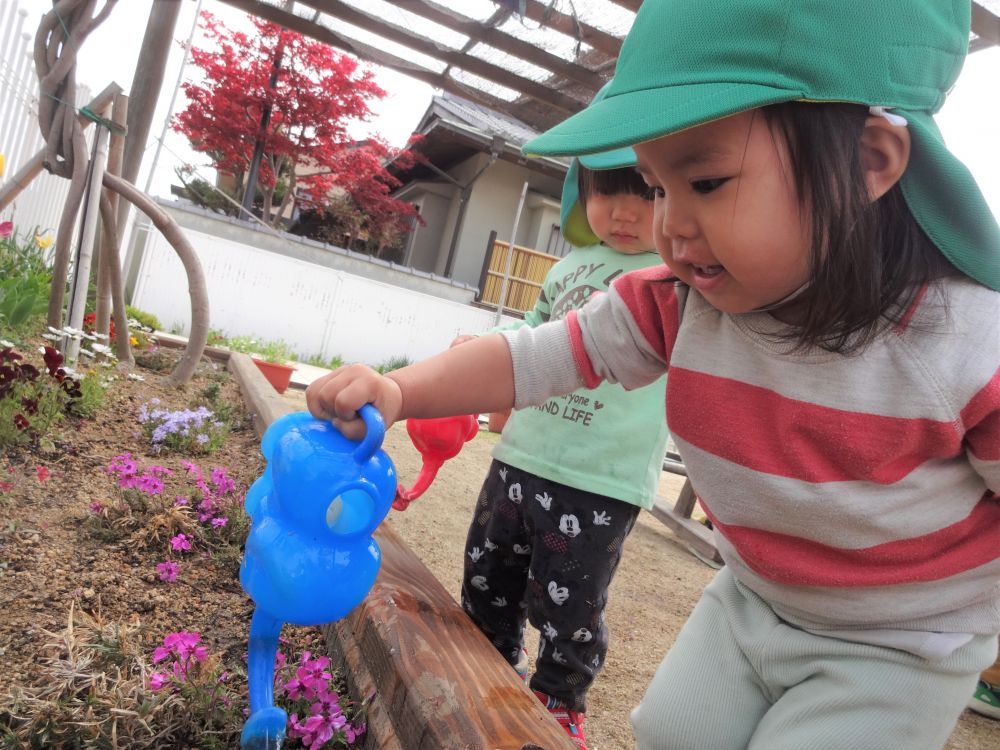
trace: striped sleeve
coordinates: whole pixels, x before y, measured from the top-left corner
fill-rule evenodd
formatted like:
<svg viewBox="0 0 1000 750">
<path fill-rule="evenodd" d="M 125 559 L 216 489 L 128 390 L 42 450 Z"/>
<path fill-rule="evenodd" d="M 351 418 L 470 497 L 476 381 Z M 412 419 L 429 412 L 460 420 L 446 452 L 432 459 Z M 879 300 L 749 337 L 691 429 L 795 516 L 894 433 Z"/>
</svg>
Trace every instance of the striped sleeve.
<svg viewBox="0 0 1000 750">
<path fill-rule="evenodd" d="M 566 317 L 574 359 L 584 383 L 593 388 L 603 380 L 619 383 L 629 390 L 647 385 L 663 375 L 667 368 L 679 321 L 677 296 L 674 285 L 665 279 L 670 273 L 665 267 L 659 266 L 626 274 L 616 280 L 608 293 L 594 298 L 578 312 Z"/>
</svg>

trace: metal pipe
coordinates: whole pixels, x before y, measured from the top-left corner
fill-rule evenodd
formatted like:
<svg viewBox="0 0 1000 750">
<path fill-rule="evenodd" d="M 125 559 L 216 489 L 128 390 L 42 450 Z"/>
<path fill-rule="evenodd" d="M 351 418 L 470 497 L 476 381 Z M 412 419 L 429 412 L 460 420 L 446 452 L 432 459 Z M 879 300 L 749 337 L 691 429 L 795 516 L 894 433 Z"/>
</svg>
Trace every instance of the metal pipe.
<svg viewBox="0 0 1000 750">
<path fill-rule="evenodd" d="M 527 191 L 530 183 L 526 180 L 523 185 L 515 215 L 512 229 L 508 255 L 506 261 L 494 322 L 494 326 L 499 326 L 503 312 L 514 251 L 516 233 L 525 201 Z"/>
</svg>

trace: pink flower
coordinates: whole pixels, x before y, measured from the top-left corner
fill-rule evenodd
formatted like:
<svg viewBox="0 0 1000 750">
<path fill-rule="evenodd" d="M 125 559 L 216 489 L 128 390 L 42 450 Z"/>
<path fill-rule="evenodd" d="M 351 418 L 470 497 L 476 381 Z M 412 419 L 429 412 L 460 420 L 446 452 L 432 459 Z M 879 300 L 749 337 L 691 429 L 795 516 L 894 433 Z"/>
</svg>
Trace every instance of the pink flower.
<svg viewBox="0 0 1000 750">
<path fill-rule="evenodd" d="M 174 505 L 175 507 L 179 507 L 188 506 L 190 502 L 189 498 L 178 494 L 175 498 Z"/>
<path fill-rule="evenodd" d="M 14 227 L 13 223 L 9 221 L 0 222 L 0 238 L 7 238 L 11 236 L 13 232 Z"/>
<path fill-rule="evenodd" d="M 163 688 L 170 680 L 169 675 L 164 673 L 156 672 L 150 675 L 150 690 L 157 691 Z"/>
<path fill-rule="evenodd" d="M 174 561 L 168 560 L 156 565 L 156 569 L 159 574 L 159 580 L 166 582 L 172 582 L 176 581 L 179 568 L 179 564 Z"/>
<path fill-rule="evenodd" d="M 170 539 L 171 548 L 175 551 L 186 551 L 191 549 L 191 544 L 184 533 L 180 533 Z"/>
<path fill-rule="evenodd" d="M 99 501 L 90 502 L 89 509 L 93 514 L 99 514 L 103 511 L 105 506 Z"/>
<path fill-rule="evenodd" d="M 38 465 L 36 468 L 36 474 L 38 478 L 39 482 L 44 482 L 48 479 L 50 475 L 50 471 L 44 466 Z"/>
<path fill-rule="evenodd" d="M 225 526 L 228 521 L 228 517 L 216 517 L 211 520 L 211 526 L 217 529 Z"/>
</svg>

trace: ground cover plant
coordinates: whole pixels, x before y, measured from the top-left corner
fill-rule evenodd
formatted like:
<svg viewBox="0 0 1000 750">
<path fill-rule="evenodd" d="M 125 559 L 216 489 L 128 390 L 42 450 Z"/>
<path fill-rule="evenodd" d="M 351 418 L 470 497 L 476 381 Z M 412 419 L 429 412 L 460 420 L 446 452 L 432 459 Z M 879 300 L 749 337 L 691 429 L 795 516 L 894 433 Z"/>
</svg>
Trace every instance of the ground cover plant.
<svg viewBox="0 0 1000 750">
<path fill-rule="evenodd" d="M 239 586 L 237 573 L 248 520 L 241 509 L 244 491 L 263 469 L 258 437 L 240 399 L 237 385 L 220 365 L 203 360 L 190 384 L 180 389 L 166 386 L 158 372 L 140 368 L 130 375 L 99 368 L 108 385 L 101 402 L 87 418 L 66 409 L 41 438 L 19 441 L 0 452 L 0 628 L 0 649 L 6 664 L 0 676 L 0 748 L 236 748 L 246 706 L 245 655 L 248 626 L 253 605 Z M 338 679 L 325 662 L 318 630 L 290 628 L 277 671 L 276 696 L 290 714 L 288 747 L 347 748 L 364 732 L 364 710 L 340 696 Z M 51 342 L 37 336 L 12 346 L 61 389 L 38 350 Z M 222 436 L 202 441 L 192 413 Z M 155 349 L 142 354 L 164 358 L 170 370 L 181 352 Z"/>
</svg>

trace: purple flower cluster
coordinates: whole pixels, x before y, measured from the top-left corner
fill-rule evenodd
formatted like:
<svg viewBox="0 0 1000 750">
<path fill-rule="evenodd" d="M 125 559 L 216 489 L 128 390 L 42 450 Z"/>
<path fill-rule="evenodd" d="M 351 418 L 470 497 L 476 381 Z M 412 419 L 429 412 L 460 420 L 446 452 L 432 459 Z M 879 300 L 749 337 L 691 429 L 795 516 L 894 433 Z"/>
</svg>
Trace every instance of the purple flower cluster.
<svg viewBox="0 0 1000 750">
<path fill-rule="evenodd" d="M 189 670 L 194 663 L 204 661 L 207 656 L 207 648 L 197 645 L 200 641 L 200 634 L 196 632 L 181 631 L 169 634 L 163 639 L 163 646 L 155 648 L 152 662 L 156 665 L 172 656 L 171 662 L 167 670 L 162 672 L 155 672 L 150 675 L 150 690 L 157 691 L 172 682 L 183 683 L 187 681 Z"/>
<path fill-rule="evenodd" d="M 199 466 L 191 461 L 181 461 L 182 465 L 194 480 L 196 486 L 201 492 L 201 498 L 196 507 L 199 522 L 207 525 L 214 529 L 220 529 L 228 524 L 227 507 L 242 502 L 242 497 L 238 496 L 236 483 L 223 468 L 213 468 L 207 480 Z M 175 501 L 177 505 L 188 504 L 187 498 L 184 503 L 179 495 Z"/>
<path fill-rule="evenodd" d="M 309 651 L 303 651 L 293 677 L 277 684 L 278 691 L 292 701 L 308 703 L 308 714 L 293 713 L 289 716 L 287 733 L 290 738 L 300 738 L 304 746 L 310 750 L 321 747 L 327 742 L 337 737 L 351 744 L 364 733 L 366 727 L 353 725 L 343 713 L 338 694 L 332 685 L 333 675 L 328 669 L 330 660 L 323 656 L 314 659 Z"/>
<path fill-rule="evenodd" d="M 151 495 L 159 495 L 165 487 L 162 477 L 169 476 L 174 472 L 164 467 L 158 466 L 150 466 L 140 470 L 131 453 L 125 453 L 114 457 L 105 469 L 106 473 L 116 475 L 119 486 L 125 489 L 135 489 L 145 494 Z"/>
<path fill-rule="evenodd" d="M 212 411 L 203 406 L 193 409 L 172 411 L 149 407 L 159 405 L 159 399 L 152 399 L 149 403 L 141 406 L 138 419 L 151 441 L 154 451 L 166 447 L 174 449 L 192 448 L 206 451 L 216 447 L 225 427 L 224 423 L 216 419 Z"/>
</svg>

